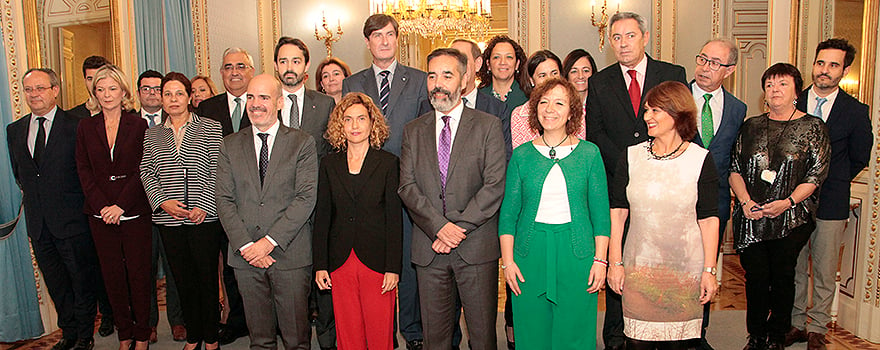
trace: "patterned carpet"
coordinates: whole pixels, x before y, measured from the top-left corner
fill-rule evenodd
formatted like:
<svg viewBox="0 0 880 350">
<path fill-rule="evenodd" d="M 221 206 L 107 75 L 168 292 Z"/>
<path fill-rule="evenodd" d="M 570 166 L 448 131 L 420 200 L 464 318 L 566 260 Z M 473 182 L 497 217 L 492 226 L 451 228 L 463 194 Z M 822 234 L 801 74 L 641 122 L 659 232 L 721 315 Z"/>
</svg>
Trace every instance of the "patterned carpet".
<svg viewBox="0 0 880 350">
<path fill-rule="evenodd" d="M 746 308 L 744 272 L 736 255 L 725 255 L 723 262 L 723 277 L 722 286 L 712 306 L 713 316 L 708 338 L 717 349 L 740 349 L 745 343 L 745 312 Z M 873 344 L 857 337 L 845 330 L 830 324 L 831 329 L 827 337 L 829 350 L 855 350 L 880 349 L 880 344 Z M 0 350 L 48 350 L 61 339 L 61 332 L 57 331 L 40 338 L 10 343 L 0 343 Z M 164 319 L 164 312 L 160 312 L 159 343 L 150 347 L 155 350 L 174 349 L 182 348 L 182 344 L 170 341 L 170 331 Z M 115 334 L 106 338 L 96 337 L 96 349 L 112 349 L 116 347 Z M 247 348 L 247 339 L 243 338 L 223 349 L 231 350 Z M 160 281 L 158 294 L 160 310 L 164 310 L 164 281 Z M 503 349 L 503 331 L 501 326 L 502 318 L 500 313 L 498 319 L 499 349 Z M 503 310 L 504 297 L 503 283 L 499 281 L 499 313 Z M 600 293 L 599 312 L 604 314 L 604 293 Z M 801 343 L 788 348 L 794 350 L 805 349 L 805 344 Z M 313 348 L 319 348 L 314 340 Z M 600 313 L 600 329 L 602 318 Z"/>
</svg>

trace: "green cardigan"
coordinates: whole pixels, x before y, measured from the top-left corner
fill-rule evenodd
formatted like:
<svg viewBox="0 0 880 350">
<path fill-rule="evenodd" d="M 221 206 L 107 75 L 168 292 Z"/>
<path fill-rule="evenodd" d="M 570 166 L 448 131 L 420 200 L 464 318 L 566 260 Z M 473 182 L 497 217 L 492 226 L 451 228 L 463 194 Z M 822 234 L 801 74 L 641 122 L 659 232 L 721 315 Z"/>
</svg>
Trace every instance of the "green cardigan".
<svg viewBox="0 0 880 350">
<path fill-rule="evenodd" d="M 507 98 L 504 102 L 508 107 L 509 111 L 511 111 L 517 107 L 527 102 L 528 102 L 528 98 L 523 91 L 518 82 L 514 79 L 511 89 L 508 93 Z M 489 85 L 483 88 L 479 89 L 480 92 L 484 93 L 488 96 L 494 97 L 492 84 L 490 83 Z"/>
<path fill-rule="evenodd" d="M 580 140 L 576 148 L 567 156 L 560 160 L 552 160 L 540 154 L 531 142 L 524 143 L 515 149 L 508 166 L 504 199 L 500 211 L 499 235 L 514 235 L 514 250 L 517 255 L 527 256 L 543 187 L 546 178 L 553 165 L 558 163 L 565 177 L 571 215 L 571 243 L 574 256 L 582 259 L 592 257 L 595 252 L 595 236 L 610 236 L 610 209 L 605 169 L 598 147 L 591 142 Z"/>
</svg>

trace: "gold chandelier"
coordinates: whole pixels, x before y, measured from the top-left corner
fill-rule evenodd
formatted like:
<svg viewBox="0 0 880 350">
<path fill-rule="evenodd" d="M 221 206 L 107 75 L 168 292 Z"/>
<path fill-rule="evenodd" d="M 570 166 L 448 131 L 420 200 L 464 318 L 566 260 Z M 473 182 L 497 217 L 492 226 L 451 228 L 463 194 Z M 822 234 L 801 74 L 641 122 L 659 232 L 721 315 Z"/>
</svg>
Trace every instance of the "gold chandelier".
<svg viewBox="0 0 880 350">
<path fill-rule="evenodd" d="M 465 34 L 471 37 L 483 37 L 489 32 L 491 15 L 491 0 L 371 0 L 371 13 L 383 13 L 393 17 L 399 22 L 399 30 L 401 35 L 414 34 L 432 40 L 460 34 Z"/>
</svg>

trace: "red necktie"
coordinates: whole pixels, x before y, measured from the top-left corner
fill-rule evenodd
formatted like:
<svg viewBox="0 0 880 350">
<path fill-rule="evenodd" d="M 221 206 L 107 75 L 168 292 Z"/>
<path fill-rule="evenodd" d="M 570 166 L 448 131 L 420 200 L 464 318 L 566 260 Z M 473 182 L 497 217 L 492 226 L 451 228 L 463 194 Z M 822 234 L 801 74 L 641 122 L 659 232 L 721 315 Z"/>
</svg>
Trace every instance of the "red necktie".
<svg viewBox="0 0 880 350">
<path fill-rule="evenodd" d="M 640 97 L 641 89 L 639 85 L 638 81 L 636 77 L 636 71 L 631 69 L 627 71 L 631 78 L 628 90 L 629 95 L 634 113 L 636 117 L 638 117 L 640 101 Z"/>
</svg>

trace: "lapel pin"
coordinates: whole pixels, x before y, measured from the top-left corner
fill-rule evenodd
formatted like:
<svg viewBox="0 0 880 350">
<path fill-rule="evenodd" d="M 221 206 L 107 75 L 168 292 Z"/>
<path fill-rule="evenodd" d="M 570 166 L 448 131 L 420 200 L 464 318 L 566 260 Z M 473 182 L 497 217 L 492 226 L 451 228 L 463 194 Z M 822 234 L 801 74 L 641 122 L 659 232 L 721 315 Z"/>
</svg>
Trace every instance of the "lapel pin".
<svg viewBox="0 0 880 350">
<path fill-rule="evenodd" d="M 407 78 L 406 77 L 402 77 L 402 81 L 405 82 L 406 82 Z"/>
</svg>

